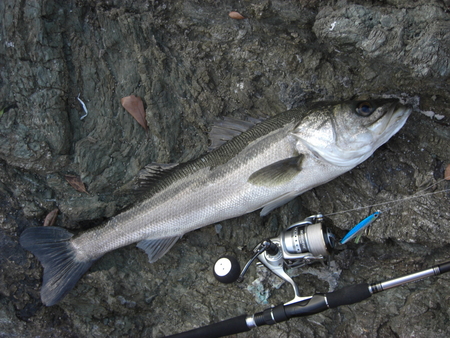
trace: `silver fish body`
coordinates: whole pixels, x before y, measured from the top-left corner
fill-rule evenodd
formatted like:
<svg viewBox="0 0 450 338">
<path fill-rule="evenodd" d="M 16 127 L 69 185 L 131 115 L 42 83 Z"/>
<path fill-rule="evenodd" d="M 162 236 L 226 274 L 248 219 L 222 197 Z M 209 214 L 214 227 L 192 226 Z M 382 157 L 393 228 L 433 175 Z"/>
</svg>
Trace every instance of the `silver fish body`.
<svg viewBox="0 0 450 338">
<path fill-rule="evenodd" d="M 366 159 L 402 127 L 410 114 L 411 108 L 392 100 L 315 104 L 310 107 L 291 110 L 257 124 L 211 152 L 193 161 L 165 168 L 156 164 L 149 167 L 149 179 L 153 183 L 143 201 L 134 207 L 114 217 L 104 225 L 90 230 L 75 237 L 62 228 L 42 227 L 28 229 L 21 235 L 21 245 L 36 255 L 44 267 L 44 279 L 40 297 L 45 305 L 52 305 L 59 301 L 75 284 L 93 263 L 107 252 L 137 242 L 139 247 L 147 252 L 150 262 L 154 262 L 168 251 L 180 236 L 198 228 L 260 209 L 262 216 L 304 192 L 329 181 L 353 168 Z"/>
</svg>

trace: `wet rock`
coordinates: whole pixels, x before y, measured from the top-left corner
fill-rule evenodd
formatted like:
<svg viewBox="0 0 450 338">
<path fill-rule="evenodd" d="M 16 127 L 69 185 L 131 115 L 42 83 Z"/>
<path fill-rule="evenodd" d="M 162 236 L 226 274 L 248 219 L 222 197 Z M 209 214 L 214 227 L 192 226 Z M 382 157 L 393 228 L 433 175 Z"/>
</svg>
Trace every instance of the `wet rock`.
<svg viewBox="0 0 450 338">
<path fill-rule="evenodd" d="M 216 259 L 225 253 L 237 256 L 242 266 L 258 242 L 275 236 L 286 226 L 318 211 L 333 219 L 335 233 L 340 236 L 371 212 L 381 208 L 382 215 L 356 245 L 353 241 L 338 251 L 331 269 L 316 265 L 291 272 L 304 296 L 360 282 L 372 282 L 404 275 L 446 260 L 450 239 L 449 181 L 442 181 L 445 165 L 450 162 L 449 129 L 450 24 L 448 3 L 441 1 L 333 1 L 326 5 L 319 1 L 249 1 L 242 3 L 223 1 L 65 1 L 4 1 L 0 5 L 0 164 L 0 336 L 146 336 L 161 337 L 286 302 L 294 296 L 290 286 L 251 268 L 243 284 L 221 285 L 214 278 L 211 270 Z M 19 246 L 18 236 L 27 227 L 41 225 L 47 213 L 57 207 L 60 212 L 55 224 L 76 231 L 98 225 L 140 197 L 127 192 L 126 186 L 148 162 L 179 163 L 201 155 L 208 147 L 207 133 L 213 121 L 219 116 L 271 116 L 311 101 L 338 100 L 371 96 L 397 97 L 413 104 L 416 109 L 402 130 L 368 160 L 350 172 L 307 193 L 264 218 L 254 213 L 186 234 L 165 257 L 151 265 L 144 253 L 132 246 L 113 251 L 98 261 L 61 303 L 47 309 L 38 296 L 43 271 L 37 260 Z M 447 336 L 449 277 L 445 275 L 375 295 L 367 301 L 246 333 L 242 337 L 302 336 L 307 337 L 368 337 Z M 133 94 L 143 99 L 149 131 L 145 131 L 121 106 L 120 99 Z M 64 180 L 65 175 L 79 175 L 90 194 L 79 193 Z M 227 13 L 238 10 L 247 19 L 231 20 Z M 266 305 L 257 304 L 255 290 L 268 297 Z M 261 290 L 249 287 L 259 278 Z M 89 115 L 81 119 L 85 112 L 77 97 L 84 103 Z"/>
</svg>

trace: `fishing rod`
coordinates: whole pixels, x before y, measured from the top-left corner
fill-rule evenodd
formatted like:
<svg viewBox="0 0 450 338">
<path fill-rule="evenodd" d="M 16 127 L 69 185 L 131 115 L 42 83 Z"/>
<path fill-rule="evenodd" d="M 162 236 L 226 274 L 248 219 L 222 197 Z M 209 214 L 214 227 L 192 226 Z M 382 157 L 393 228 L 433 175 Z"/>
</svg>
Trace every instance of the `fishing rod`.
<svg viewBox="0 0 450 338">
<path fill-rule="evenodd" d="M 374 294 L 399 286 L 433 276 L 445 273 L 450 271 L 450 260 L 431 268 L 397 278 L 382 282 L 370 284 L 364 283 L 348 286 L 333 292 L 323 293 L 318 293 L 309 297 L 304 297 L 293 303 L 279 305 L 251 315 L 243 315 L 210 325 L 170 336 L 172 338 L 181 338 L 222 337 L 249 331 L 254 328 L 266 325 L 271 325 L 286 321 L 292 318 L 307 316 L 322 312 L 329 309 L 344 305 L 348 305 L 360 302 L 370 297 Z"/>
<path fill-rule="evenodd" d="M 226 256 L 219 258 L 214 267 L 214 274 L 217 280 L 224 283 L 241 282 L 249 267 L 256 258 L 276 275 L 292 285 L 296 296 L 290 301 L 251 315 L 243 315 L 210 325 L 167 337 L 175 338 L 222 337 L 247 331 L 260 326 L 277 324 L 292 318 L 313 315 L 339 306 L 352 304 L 360 302 L 380 292 L 429 277 L 439 275 L 450 271 L 450 261 L 435 266 L 431 268 L 397 278 L 372 284 L 364 283 L 348 286 L 332 292 L 324 293 L 318 293 L 308 297 L 301 297 L 297 285 L 286 272 L 285 268 L 297 267 L 316 262 L 322 262 L 331 255 L 337 243 L 335 237 L 327 226 L 323 225 L 324 217 L 320 214 L 305 218 L 302 222 L 294 223 L 286 229 L 277 237 L 265 240 L 255 247 L 253 256 L 241 272 L 238 261 L 234 257 Z M 376 219 L 379 215 L 379 210 L 356 225 L 339 244 L 343 244 L 355 236 Z"/>
</svg>

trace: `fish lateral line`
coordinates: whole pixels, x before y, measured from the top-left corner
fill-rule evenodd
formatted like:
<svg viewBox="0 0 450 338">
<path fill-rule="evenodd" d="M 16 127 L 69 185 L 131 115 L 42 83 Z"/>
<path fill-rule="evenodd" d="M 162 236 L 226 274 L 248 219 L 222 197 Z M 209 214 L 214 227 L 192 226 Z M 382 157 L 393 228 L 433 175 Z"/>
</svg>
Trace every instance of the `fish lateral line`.
<svg viewBox="0 0 450 338">
<path fill-rule="evenodd" d="M 88 230 L 73 237 L 69 231 L 55 227 L 29 227 L 22 232 L 20 241 L 23 248 L 34 254 L 44 268 L 40 298 L 45 306 L 55 305 L 68 293 L 94 262 L 106 253 L 133 243 L 138 243 L 138 248 L 145 250 L 151 263 L 163 256 L 181 235 L 205 226 L 240 216 L 257 209 L 264 215 L 306 191 L 328 182 L 361 163 L 402 128 L 412 111 L 412 106 L 399 104 L 397 100 L 374 100 L 372 108 L 376 109 L 377 113 L 368 115 L 357 110 L 358 101 L 333 102 L 323 102 L 286 111 L 255 125 L 248 130 L 239 123 L 229 122 L 223 124 L 242 132 L 212 151 L 196 159 L 180 164 L 168 173 L 164 165 L 152 166 L 149 172 L 151 186 L 139 202 L 100 226 Z M 336 161 L 335 151 L 348 160 L 343 167 L 341 161 Z M 86 106 L 78 95 L 77 100 L 87 114 Z M 355 135 L 372 135 L 359 140 L 355 140 Z M 257 184 L 248 181 L 249 177 L 256 172 L 253 178 Z M 317 158 L 311 149 L 320 151 Z M 228 135 L 223 129 L 219 135 Z"/>
</svg>

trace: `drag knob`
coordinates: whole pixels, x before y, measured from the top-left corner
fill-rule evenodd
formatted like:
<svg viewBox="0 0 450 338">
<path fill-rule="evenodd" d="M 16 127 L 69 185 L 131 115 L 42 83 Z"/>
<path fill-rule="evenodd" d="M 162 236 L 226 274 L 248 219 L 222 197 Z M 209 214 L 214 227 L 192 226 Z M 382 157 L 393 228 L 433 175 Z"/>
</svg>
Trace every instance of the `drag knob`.
<svg viewBox="0 0 450 338">
<path fill-rule="evenodd" d="M 240 267 L 239 263 L 235 257 L 229 256 L 224 256 L 219 258 L 216 262 L 214 266 L 214 275 L 217 280 L 222 283 L 230 283 L 235 282 L 238 278 L 240 274 Z"/>
</svg>

